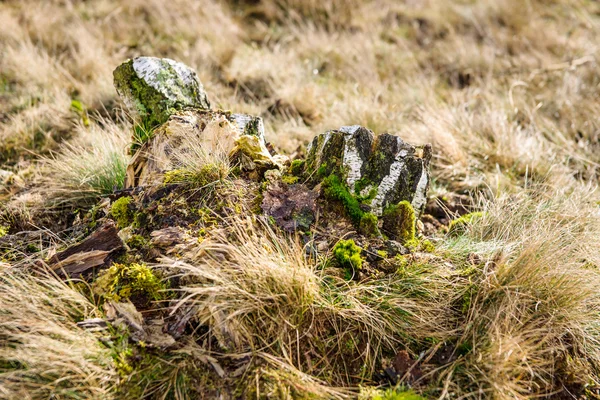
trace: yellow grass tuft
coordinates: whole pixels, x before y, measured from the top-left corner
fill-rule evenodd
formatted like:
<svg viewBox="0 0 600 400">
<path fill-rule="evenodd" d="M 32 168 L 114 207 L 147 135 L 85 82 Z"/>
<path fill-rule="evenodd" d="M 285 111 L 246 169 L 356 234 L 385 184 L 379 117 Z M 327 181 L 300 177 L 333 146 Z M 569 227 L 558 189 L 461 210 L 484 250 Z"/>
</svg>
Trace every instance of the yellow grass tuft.
<svg viewBox="0 0 600 400">
<path fill-rule="evenodd" d="M 90 398 L 108 399 L 116 381 L 110 351 L 98 341 L 98 337 L 76 326 L 76 322 L 89 318 L 101 316 L 99 312 L 84 296 L 56 278 L 46 274 L 34 275 L 19 272 L 0 266 L 0 364 L 0 398 L 11 399 L 36 399 L 52 397 L 63 399 Z"/>
</svg>

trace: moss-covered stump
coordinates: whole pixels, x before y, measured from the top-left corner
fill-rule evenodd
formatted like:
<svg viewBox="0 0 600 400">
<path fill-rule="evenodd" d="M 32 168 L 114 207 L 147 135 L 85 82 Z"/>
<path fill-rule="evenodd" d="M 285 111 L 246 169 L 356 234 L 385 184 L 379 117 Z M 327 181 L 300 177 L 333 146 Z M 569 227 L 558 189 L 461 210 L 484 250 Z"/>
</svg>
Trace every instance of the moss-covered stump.
<svg viewBox="0 0 600 400">
<path fill-rule="evenodd" d="M 314 185 L 332 175 L 336 175 L 356 198 L 361 198 L 375 215 L 380 216 L 386 207 L 404 201 L 409 201 L 419 216 L 425 206 L 429 181 L 429 164 L 431 157 L 431 145 L 413 146 L 394 135 L 384 134 L 375 137 L 372 131 L 360 126 L 347 126 L 321 134 L 315 137 L 309 146 L 307 159 L 304 165 L 304 174 Z"/>
<path fill-rule="evenodd" d="M 210 104 L 203 87 L 199 80 L 195 71 L 184 64 L 167 58 L 145 57 L 137 57 L 120 65 L 114 72 L 114 83 L 118 92 L 132 112 L 138 115 L 143 126 L 147 128 L 153 127 L 165 122 L 174 111 L 189 107 L 195 107 L 201 109 L 210 109 Z"/>
<path fill-rule="evenodd" d="M 193 170 L 200 169 L 203 165 L 219 163 L 233 166 L 237 165 L 245 171 L 256 170 L 264 171 L 271 168 L 280 168 L 286 160 L 280 156 L 271 156 L 264 138 L 262 118 L 244 114 L 235 114 L 224 111 L 216 111 L 191 108 L 183 111 L 179 111 L 170 116 L 166 122 L 154 129 L 145 142 L 138 147 L 128 166 L 125 184 L 126 188 L 149 185 L 163 181 L 165 173 L 182 169 Z"/>
</svg>

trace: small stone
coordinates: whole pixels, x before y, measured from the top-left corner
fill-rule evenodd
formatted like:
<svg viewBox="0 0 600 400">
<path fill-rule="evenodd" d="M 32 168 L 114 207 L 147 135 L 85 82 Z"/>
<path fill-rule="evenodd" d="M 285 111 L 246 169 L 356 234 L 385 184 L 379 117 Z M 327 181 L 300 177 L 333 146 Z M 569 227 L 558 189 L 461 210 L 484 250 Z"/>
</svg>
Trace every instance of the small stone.
<svg viewBox="0 0 600 400">
<path fill-rule="evenodd" d="M 167 58 L 145 57 L 137 57 L 132 60 L 129 60 L 117 67 L 113 73 L 115 86 L 117 91 L 131 111 L 138 115 L 146 129 L 163 123 L 176 111 L 188 107 L 192 107 L 200 109 L 210 109 L 210 104 L 204 89 L 197 76 L 196 72 L 184 64 Z"/>
<path fill-rule="evenodd" d="M 396 241 L 392 240 L 388 240 L 383 244 L 385 244 L 387 253 L 389 257 L 394 257 L 397 255 L 405 255 L 410 253 L 409 249 L 405 247 L 400 243 Z"/>
<path fill-rule="evenodd" d="M 325 241 L 320 241 L 318 242 L 317 243 L 317 250 L 322 253 L 326 252 L 328 250 L 329 246 L 327 242 Z"/>
</svg>

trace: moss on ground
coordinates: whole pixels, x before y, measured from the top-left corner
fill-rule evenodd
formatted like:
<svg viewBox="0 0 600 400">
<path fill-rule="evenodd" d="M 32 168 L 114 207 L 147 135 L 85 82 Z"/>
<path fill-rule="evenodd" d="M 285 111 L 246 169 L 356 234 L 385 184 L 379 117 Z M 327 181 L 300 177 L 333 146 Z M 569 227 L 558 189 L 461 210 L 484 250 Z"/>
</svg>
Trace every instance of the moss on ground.
<svg viewBox="0 0 600 400">
<path fill-rule="evenodd" d="M 394 389 L 392 388 L 384 390 L 378 389 L 371 391 L 367 393 L 362 393 L 362 396 L 359 396 L 360 399 L 369 400 L 426 400 L 425 398 L 417 394 L 411 390 L 401 389 Z"/>
<path fill-rule="evenodd" d="M 288 175 L 286 174 L 281 177 L 282 182 L 283 182 L 289 185 L 297 183 L 299 179 L 297 176 L 292 175 Z"/>
<path fill-rule="evenodd" d="M 419 251 L 425 252 L 427 253 L 431 253 L 435 252 L 435 246 L 430 240 L 426 239 L 419 241 L 419 248 L 418 246 Z"/>
<path fill-rule="evenodd" d="M 356 245 L 353 239 L 346 240 L 341 240 L 334 246 L 333 251 L 334 258 L 335 258 L 339 265 L 345 268 L 357 269 L 358 270 L 362 268 L 363 259 L 361 257 L 362 248 Z"/>
<path fill-rule="evenodd" d="M 93 285 L 94 292 L 104 298 L 116 301 L 120 301 L 124 299 L 131 299 L 135 303 L 139 303 L 143 305 L 148 305 L 150 301 L 164 299 L 165 295 L 164 291 L 167 287 L 155 273 L 151 268 L 144 264 L 133 263 L 131 264 L 121 264 L 115 263 L 111 267 L 100 274 Z"/>
<path fill-rule="evenodd" d="M 130 206 L 133 200 L 131 197 L 127 196 L 115 200 L 111 206 L 110 213 L 119 228 L 124 228 L 128 226 L 133 222 L 135 214 L 133 209 Z"/>
<path fill-rule="evenodd" d="M 140 249 L 147 245 L 149 243 L 148 242 L 143 236 L 138 234 L 134 234 L 126 242 L 129 247 L 135 249 Z"/>
</svg>

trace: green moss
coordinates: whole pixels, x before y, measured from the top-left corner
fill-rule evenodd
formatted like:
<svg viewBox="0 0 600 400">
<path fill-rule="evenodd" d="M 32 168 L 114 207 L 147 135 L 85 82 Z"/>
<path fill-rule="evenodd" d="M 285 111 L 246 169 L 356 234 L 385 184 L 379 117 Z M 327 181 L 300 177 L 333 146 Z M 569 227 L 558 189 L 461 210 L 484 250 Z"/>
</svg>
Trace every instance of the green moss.
<svg viewBox="0 0 600 400">
<path fill-rule="evenodd" d="M 360 220 L 359 227 L 359 232 L 366 236 L 377 237 L 382 236 L 378 228 L 378 219 L 374 214 L 370 213 L 364 213 Z"/>
<path fill-rule="evenodd" d="M 435 245 L 429 240 L 425 239 L 425 240 L 420 241 L 419 246 L 419 250 L 423 252 L 432 253 L 435 251 Z"/>
<path fill-rule="evenodd" d="M 290 173 L 295 176 L 302 176 L 304 172 L 305 168 L 305 160 L 297 159 L 292 161 L 290 168 Z"/>
<path fill-rule="evenodd" d="M 136 234 L 130 237 L 126 242 L 129 247 L 135 249 L 140 249 L 146 246 L 148 242 L 143 236 Z"/>
<path fill-rule="evenodd" d="M 362 399 L 377 400 L 426 400 L 425 398 L 415 393 L 411 390 L 407 390 L 402 388 L 398 389 L 392 389 L 394 388 L 385 390 L 377 389 L 372 391 L 368 394 L 363 394 L 358 397 Z"/>
<path fill-rule="evenodd" d="M 360 195 L 361 192 L 372 183 L 370 181 L 366 176 L 363 176 L 362 178 L 355 182 L 354 189 L 356 195 Z"/>
<path fill-rule="evenodd" d="M 327 172 L 327 163 L 323 163 L 317 170 L 317 177 L 319 177 L 320 178 L 325 176 Z"/>
<path fill-rule="evenodd" d="M 93 284 L 93 288 L 94 292 L 106 299 L 117 301 L 130 298 L 141 304 L 146 305 L 153 300 L 162 300 L 165 296 L 164 291 L 167 287 L 154 272 L 154 271 L 144 264 L 132 263 L 134 264 L 121 264 L 115 263 L 108 269 L 102 272 Z"/>
<path fill-rule="evenodd" d="M 377 193 L 377 187 L 372 187 L 367 194 L 363 196 L 361 195 L 356 196 L 357 200 L 361 203 L 366 204 L 370 204 L 372 200 L 376 197 Z"/>
<path fill-rule="evenodd" d="M 215 214 L 210 208 L 206 207 L 203 207 L 199 209 L 198 208 L 197 213 L 200 218 L 201 223 L 202 222 L 203 226 L 208 227 L 216 226 L 218 224 L 218 220 Z"/>
<path fill-rule="evenodd" d="M 119 228 L 124 228 L 128 226 L 133 222 L 134 216 L 134 212 L 130 206 L 130 205 L 133 200 L 131 197 L 127 196 L 126 197 L 122 197 L 113 202 L 111 206 L 110 213 Z"/>
<path fill-rule="evenodd" d="M 84 218 L 90 221 L 88 224 L 88 228 L 90 231 L 95 229 L 96 228 L 99 217 L 99 213 L 102 209 L 99 204 L 95 204 L 89 211 Z"/>
<path fill-rule="evenodd" d="M 133 351 L 129 347 L 115 353 L 113 356 L 113 361 L 116 369 L 118 373 L 121 378 L 125 378 L 130 375 L 133 371 L 133 367 L 129 361 L 133 355 Z"/>
<path fill-rule="evenodd" d="M 293 214 L 292 217 L 296 224 L 297 229 L 301 231 L 306 231 L 310 232 L 310 228 L 314 220 L 314 216 L 311 210 L 307 209 L 302 209 Z"/>
<path fill-rule="evenodd" d="M 173 169 L 175 170 L 170 170 L 165 172 L 163 180 L 164 184 L 180 183 L 185 182 L 188 174 L 187 174 L 185 170 L 181 169 Z"/>
<path fill-rule="evenodd" d="M 385 259 L 388 257 L 388 252 L 384 250 L 377 250 L 377 254 L 380 258 Z"/>
<path fill-rule="evenodd" d="M 40 251 L 40 248 L 36 245 L 32 243 L 28 243 L 25 248 L 26 252 L 31 253 L 36 253 Z"/>
<path fill-rule="evenodd" d="M 419 250 L 420 241 L 416 238 L 413 238 L 402 242 L 402 244 L 410 250 L 412 251 L 416 251 Z"/>
<path fill-rule="evenodd" d="M 136 212 L 134 216 L 133 227 L 136 228 L 143 228 L 147 225 L 148 221 L 148 216 L 146 213 L 142 212 Z"/>
<path fill-rule="evenodd" d="M 476 293 L 476 286 L 473 284 L 469 284 L 466 288 L 461 297 L 462 299 L 462 303 L 461 310 L 464 315 L 468 315 L 471 309 L 472 301 Z"/>
<path fill-rule="evenodd" d="M 336 260 L 342 267 L 356 269 L 361 269 L 362 267 L 363 260 L 360 255 L 362 250 L 360 247 L 355 244 L 354 240 L 351 239 L 347 240 L 341 240 L 334 246 L 333 250 L 333 254 Z"/>
<path fill-rule="evenodd" d="M 283 175 L 281 178 L 282 182 L 283 182 L 289 185 L 297 183 L 298 179 L 300 179 L 296 176 L 290 175 Z"/>
<path fill-rule="evenodd" d="M 350 218 L 356 225 L 360 225 L 361 219 L 365 213 L 361 210 L 359 201 L 350 193 L 345 185 L 341 182 L 339 177 L 333 174 L 323 180 L 324 193 L 327 198 L 341 202 Z"/>
<path fill-rule="evenodd" d="M 452 236 L 458 236 L 465 233 L 472 224 L 483 217 L 483 212 L 471 212 L 473 213 L 466 214 L 458 218 L 451 221 L 449 225 L 448 234 Z"/>
<path fill-rule="evenodd" d="M 416 219 L 415 212 L 411 204 L 407 201 L 402 201 L 397 204 L 387 207 L 383 213 L 383 229 L 385 233 L 389 235 L 392 239 L 400 241 L 403 245 L 409 245 L 414 244 L 416 231 Z"/>
<path fill-rule="evenodd" d="M 10 228 L 6 226 L 1 226 L 0 224 L 0 237 L 6 236 L 8 233 Z"/>
<path fill-rule="evenodd" d="M 397 267 L 397 272 L 401 277 L 405 272 L 406 268 L 408 267 L 410 263 L 407 258 L 406 256 L 399 254 L 394 257 L 395 264 Z"/>
</svg>

